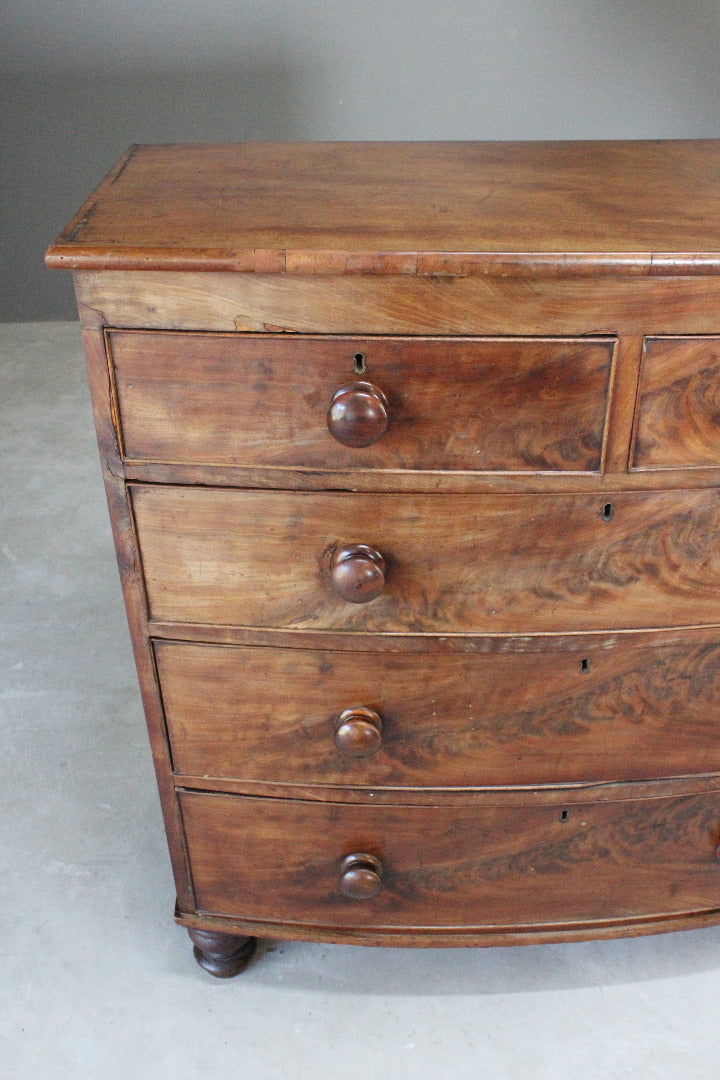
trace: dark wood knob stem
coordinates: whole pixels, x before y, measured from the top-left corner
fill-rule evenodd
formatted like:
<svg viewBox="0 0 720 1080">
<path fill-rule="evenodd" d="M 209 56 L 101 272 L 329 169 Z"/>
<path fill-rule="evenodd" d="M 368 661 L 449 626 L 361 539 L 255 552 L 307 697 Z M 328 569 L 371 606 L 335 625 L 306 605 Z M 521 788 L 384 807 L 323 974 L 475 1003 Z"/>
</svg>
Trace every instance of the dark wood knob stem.
<svg viewBox="0 0 720 1080">
<path fill-rule="evenodd" d="M 382 886 L 382 879 L 383 869 L 381 861 L 375 856 L 365 853 L 354 853 L 345 858 L 341 866 L 341 874 L 339 886 L 341 893 L 351 899 L 361 900 L 370 898 L 376 894 Z"/>
<path fill-rule="evenodd" d="M 335 745 L 340 752 L 349 757 L 366 757 L 375 753 L 382 745 L 382 720 L 379 714 L 372 709 L 362 706 L 356 706 L 344 710 L 337 719 L 334 739 Z"/>
<path fill-rule="evenodd" d="M 339 596 L 351 603 L 366 603 L 375 599 L 382 593 L 385 583 L 385 561 L 382 555 L 374 548 L 361 544 L 353 544 L 337 550 L 332 558 L 331 569 L 332 584 Z"/>
<path fill-rule="evenodd" d="M 359 381 L 343 385 L 334 392 L 327 414 L 327 422 L 330 433 L 339 442 L 348 447 L 363 447 L 371 445 L 379 440 L 386 431 L 388 424 L 388 403 L 383 391 L 370 382 Z"/>
</svg>

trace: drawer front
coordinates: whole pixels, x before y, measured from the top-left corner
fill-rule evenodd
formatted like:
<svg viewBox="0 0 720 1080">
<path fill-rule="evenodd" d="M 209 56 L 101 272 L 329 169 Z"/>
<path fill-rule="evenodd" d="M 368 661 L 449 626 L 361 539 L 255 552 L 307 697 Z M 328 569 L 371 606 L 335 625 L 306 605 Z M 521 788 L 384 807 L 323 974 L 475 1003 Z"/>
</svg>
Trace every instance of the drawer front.
<svg viewBox="0 0 720 1080">
<path fill-rule="evenodd" d="M 190 775 L 276 783 L 416 787 L 467 787 L 621 781 L 720 772 L 720 743 L 717 718 L 720 714 L 720 645 L 641 647 L 619 646 L 584 657 L 575 653 L 471 654 L 388 654 L 204 645 L 157 641 L 155 651 L 175 772 Z"/>
<path fill-rule="evenodd" d="M 650 338 L 646 340 L 639 399 L 633 464 L 635 469 L 716 466 L 720 464 L 720 337 L 686 337 L 682 338 Z"/>
<path fill-rule="evenodd" d="M 614 493 L 611 504 L 598 495 L 521 495 L 499 496 L 284 493 L 139 485 L 130 489 L 152 618 L 161 621 L 325 630 L 415 633 L 500 633 L 555 632 L 718 623 L 720 614 L 720 500 L 713 490 Z M 349 580 L 383 590 L 371 602 L 350 602 L 342 596 Z M 348 545 L 365 545 L 361 551 L 346 559 Z M 377 560 L 377 552 L 385 559 L 384 588 Z"/>
<path fill-rule="evenodd" d="M 243 919 L 331 927 L 528 927 L 628 919 L 720 909 L 720 865 L 714 852 L 720 835 L 720 793 L 587 804 L 477 807 L 377 806 L 264 799 L 185 792 L 180 795 L 197 906 L 203 912 Z M 346 896 L 343 860 L 354 853 L 380 860 L 373 871 L 380 890 L 362 899 Z"/>
<path fill-rule="evenodd" d="M 504 339 L 349 338 L 156 332 L 113 332 L 108 336 L 123 452 L 128 459 L 247 466 L 283 466 L 328 469 L 374 468 L 424 470 L 600 471 L 614 349 L 614 339 Z M 334 393 L 343 386 L 352 387 L 337 407 L 345 411 L 342 423 L 353 423 L 352 411 L 364 407 L 353 386 L 368 381 L 384 394 L 388 426 L 372 445 L 348 447 L 330 435 L 326 416 Z"/>
</svg>

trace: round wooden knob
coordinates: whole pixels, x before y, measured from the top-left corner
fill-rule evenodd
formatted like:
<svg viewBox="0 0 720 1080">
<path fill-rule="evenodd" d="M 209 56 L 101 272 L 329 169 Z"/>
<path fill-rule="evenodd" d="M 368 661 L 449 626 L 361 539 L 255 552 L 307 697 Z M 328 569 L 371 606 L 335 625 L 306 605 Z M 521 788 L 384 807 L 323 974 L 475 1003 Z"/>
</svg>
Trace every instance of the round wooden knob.
<svg viewBox="0 0 720 1080">
<path fill-rule="evenodd" d="M 382 555 L 375 549 L 363 544 L 352 544 L 336 551 L 332 559 L 331 570 L 332 584 L 339 596 L 351 603 L 366 603 L 375 599 L 382 593 L 385 583 L 385 561 Z"/>
<path fill-rule="evenodd" d="M 382 741 L 382 720 L 379 714 L 372 709 L 361 706 L 356 706 L 344 710 L 337 719 L 334 739 L 335 745 L 340 752 L 349 757 L 366 757 L 372 755 L 380 748 Z"/>
<path fill-rule="evenodd" d="M 382 888 L 382 864 L 378 858 L 366 853 L 354 853 L 345 858 L 341 866 L 341 873 L 339 887 L 342 894 L 349 898 L 360 900 L 371 898 Z"/>
<path fill-rule="evenodd" d="M 379 440 L 386 431 L 388 424 L 388 404 L 384 393 L 372 383 L 363 381 L 344 384 L 334 392 L 327 414 L 327 422 L 330 433 L 339 442 L 348 447 L 363 447 L 371 445 Z"/>
</svg>

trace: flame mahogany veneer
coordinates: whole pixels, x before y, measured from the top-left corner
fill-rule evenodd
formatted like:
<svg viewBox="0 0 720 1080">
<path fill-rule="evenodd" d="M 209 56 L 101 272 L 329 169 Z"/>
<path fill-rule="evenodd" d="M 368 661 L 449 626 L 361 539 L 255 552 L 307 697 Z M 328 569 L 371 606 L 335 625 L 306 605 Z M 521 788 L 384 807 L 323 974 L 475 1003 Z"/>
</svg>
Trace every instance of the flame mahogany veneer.
<svg viewBox="0 0 720 1080">
<path fill-rule="evenodd" d="M 106 490 L 177 890 L 176 920 L 189 929 L 198 963 L 217 977 L 233 976 L 250 961 L 257 935 L 378 945 L 507 944 L 648 933 L 720 922 L 720 242 L 720 142 L 316 144 L 132 147 L 47 252 L 48 265 L 73 270 Z"/>
</svg>

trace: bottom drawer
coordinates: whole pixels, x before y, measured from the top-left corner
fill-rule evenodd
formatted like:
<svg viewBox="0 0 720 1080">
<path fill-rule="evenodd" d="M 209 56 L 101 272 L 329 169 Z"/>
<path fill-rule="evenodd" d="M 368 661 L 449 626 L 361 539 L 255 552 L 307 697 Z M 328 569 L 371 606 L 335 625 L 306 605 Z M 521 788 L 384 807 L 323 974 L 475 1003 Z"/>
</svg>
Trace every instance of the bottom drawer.
<svg viewBox="0 0 720 1080">
<path fill-rule="evenodd" d="M 720 792 L 626 800 L 522 805 L 400 806 L 295 801 L 183 791 L 180 796 L 198 912 L 243 920 L 340 930 L 461 929 L 495 932 L 503 928 L 583 927 L 717 910 L 720 906 L 720 866 L 715 853 L 720 835 Z M 349 865 L 350 855 L 365 856 Z"/>
</svg>

